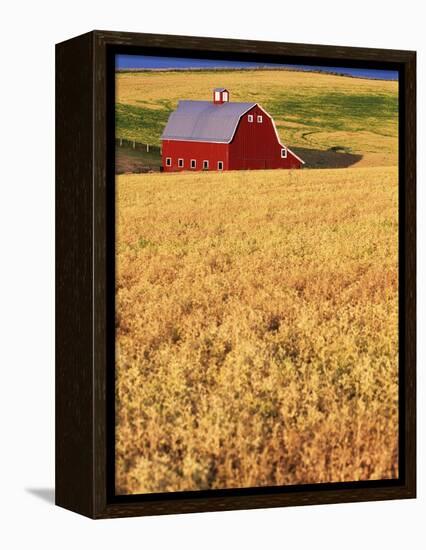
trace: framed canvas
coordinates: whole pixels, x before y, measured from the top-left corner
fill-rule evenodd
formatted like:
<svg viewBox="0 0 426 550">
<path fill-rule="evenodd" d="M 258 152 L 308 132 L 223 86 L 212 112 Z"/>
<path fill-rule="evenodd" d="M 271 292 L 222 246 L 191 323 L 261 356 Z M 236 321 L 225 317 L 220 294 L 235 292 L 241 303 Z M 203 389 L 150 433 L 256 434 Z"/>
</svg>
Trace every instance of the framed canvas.
<svg viewBox="0 0 426 550">
<path fill-rule="evenodd" d="M 411 498 L 416 494 L 415 292 L 416 288 L 416 52 L 176 36 L 94 31 L 56 45 L 56 504 L 92 518 L 99 518 Z"/>
</svg>

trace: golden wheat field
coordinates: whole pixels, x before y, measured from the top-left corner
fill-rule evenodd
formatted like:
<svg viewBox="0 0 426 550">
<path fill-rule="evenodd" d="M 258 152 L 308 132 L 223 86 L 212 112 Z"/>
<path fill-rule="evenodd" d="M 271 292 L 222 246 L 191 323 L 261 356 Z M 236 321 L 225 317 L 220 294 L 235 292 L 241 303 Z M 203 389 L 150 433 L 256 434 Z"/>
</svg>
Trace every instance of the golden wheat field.
<svg viewBox="0 0 426 550">
<path fill-rule="evenodd" d="M 393 478 L 398 476 L 398 271 L 397 267 L 398 211 L 397 167 L 361 167 L 356 169 L 123 175 L 117 178 L 116 369 L 116 489 L 119 494 L 143 493 Z"/>
</svg>

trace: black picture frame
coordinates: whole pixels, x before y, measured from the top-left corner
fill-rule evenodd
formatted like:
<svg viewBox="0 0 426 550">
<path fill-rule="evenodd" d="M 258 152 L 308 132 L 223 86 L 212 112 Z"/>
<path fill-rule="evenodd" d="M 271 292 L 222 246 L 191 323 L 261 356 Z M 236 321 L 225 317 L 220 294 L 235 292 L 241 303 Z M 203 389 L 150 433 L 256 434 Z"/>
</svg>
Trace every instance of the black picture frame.
<svg viewBox="0 0 426 550">
<path fill-rule="evenodd" d="M 415 498 L 416 488 L 416 52 L 163 35 L 94 31 L 56 45 L 56 504 L 92 518 L 103 518 L 330 503 Z M 189 492 L 118 496 L 114 494 L 115 286 L 115 241 L 114 108 L 115 56 L 119 53 L 133 53 L 169 56 L 230 59 L 386 69 L 399 71 L 399 307 L 400 314 L 399 387 L 400 474 L 398 479 L 390 480 Z"/>
</svg>

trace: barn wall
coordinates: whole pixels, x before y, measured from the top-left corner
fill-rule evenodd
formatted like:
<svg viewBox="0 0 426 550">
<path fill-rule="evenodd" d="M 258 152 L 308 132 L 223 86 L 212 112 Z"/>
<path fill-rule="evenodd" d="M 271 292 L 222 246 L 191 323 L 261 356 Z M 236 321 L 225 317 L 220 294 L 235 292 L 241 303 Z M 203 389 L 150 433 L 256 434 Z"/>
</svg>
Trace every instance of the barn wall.
<svg viewBox="0 0 426 550">
<path fill-rule="evenodd" d="M 277 139 L 272 121 L 257 105 L 248 112 L 242 116 L 233 139 L 229 146 L 229 169 L 262 169 L 285 168 L 301 168 L 301 162 L 289 152 L 286 159 L 281 159 L 281 146 Z M 253 122 L 248 122 L 248 115 L 253 115 Z M 257 119 L 259 115 L 263 117 L 262 122 L 258 124 Z"/>
<path fill-rule="evenodd" d="M 221 143 L 212 143 L 198 142 L 182 141 L 164 140 L 162 147 L 162 163 L 164 171 L 169 172 L 188 170 L 199 171 L 203 170 L 203 160 L 209 160 L 209 170 L 217 170 L 217 161 L 223 161 L 224 165 L 223 169 L 228 170 L 228 145 Z M 190 168 L 190 159 L 196 159 L 197 165 L 195 170 Z M 184 159 L 184 168 L 178 168 L 178 158 Z M 166 157 L 172 158 L 172 163 L 171 167 L 166 166 Z"/>
</svg>

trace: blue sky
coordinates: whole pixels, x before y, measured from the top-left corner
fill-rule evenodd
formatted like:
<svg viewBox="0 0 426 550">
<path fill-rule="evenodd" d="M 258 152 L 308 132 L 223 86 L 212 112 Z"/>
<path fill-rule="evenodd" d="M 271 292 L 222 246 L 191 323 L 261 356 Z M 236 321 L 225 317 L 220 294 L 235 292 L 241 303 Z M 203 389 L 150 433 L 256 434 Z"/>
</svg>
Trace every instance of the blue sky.
<svg viewBox="0 0 426 550">
<path fill-rule="evenodd" d="M 130 55 L 116 55 L 116 69 L 158 69 L 211 68 L 257 68 L 261 67 L 290 68 L 309 71 L 316 71 L 335 72 L 348 75 L 366 78 L 372 78 L 386 80 L 398 80 L 398 73 L 394 71 L 357 68 L 335 67 L 326 67 L 303 65 L 277 64 L 269 63 L 246 62 L 219 60 L 197 59 Z"/>
</svg>

